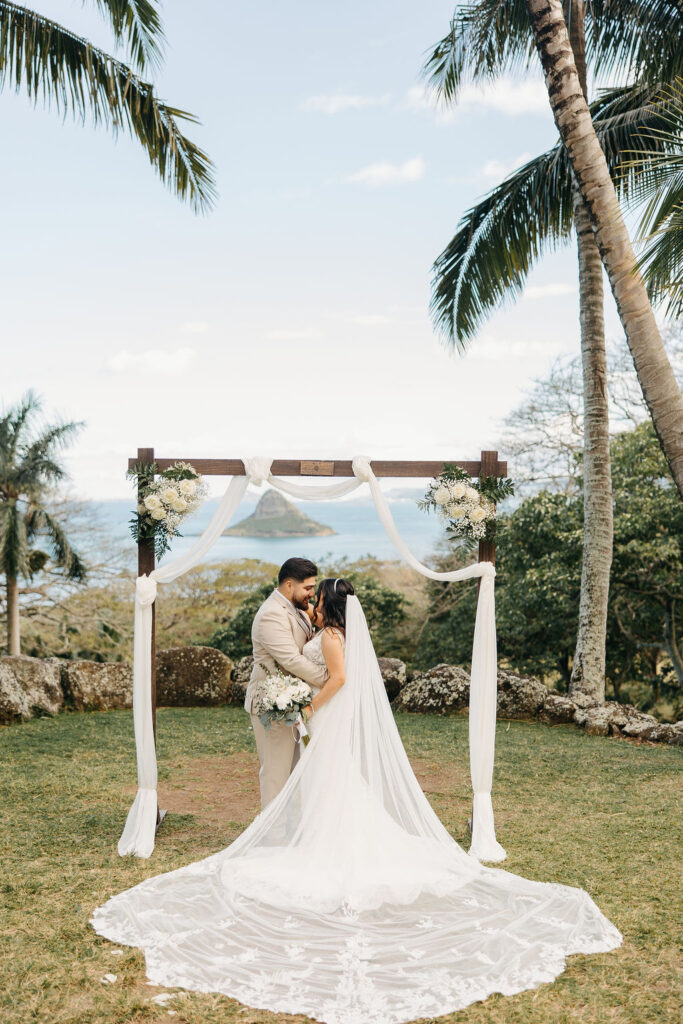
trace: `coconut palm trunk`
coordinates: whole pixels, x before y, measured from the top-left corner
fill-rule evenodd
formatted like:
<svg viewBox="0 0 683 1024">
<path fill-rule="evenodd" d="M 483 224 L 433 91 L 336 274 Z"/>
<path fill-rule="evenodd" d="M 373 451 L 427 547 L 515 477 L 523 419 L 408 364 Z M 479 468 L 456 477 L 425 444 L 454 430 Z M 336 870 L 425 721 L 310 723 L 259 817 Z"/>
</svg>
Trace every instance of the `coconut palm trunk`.
<svg viewBox="0 0 683 1024">
<path fill-rule="evenodd" d="M 609 279 L 641 388 L 664 453 L 679 491 L 683 497 L 683 399 L 664 348 L 643 280 L 637 268 L 634 254 L 605 158 L 596 135 L 577 71 L 560 0 L 525 0 L 544 73 L 554 118 L 590 215 L 601 258 Z"/>
<path fill-rule="evenodd" d="M 6 579 L 7 613 L 7 646 L 9 655 L 20 655 L 20 627 L 18 593 L 18 583 L 17 578 L 8 575 Z"/>
<path fill-rule="evenodd" d="M 577 637 L 569 690 L 572 697 L 581 692 L 601 703 L 605 695 L 606 634 L 613 537 L 613 515 L 609 436 L 602 263 L 587 209 L 575 178 L 572 191 L 574 218 L 574 228 L 577 240 L 579 279 L 581 348 L 584 388 L 583 491 L 584 516 L 582 572 Z M 570 41 L 583 94 L 587 100 L 587 71 L 585 55 L 585 28 L 583 0 L 569 0 L 565 8 Z"/>
</svg>

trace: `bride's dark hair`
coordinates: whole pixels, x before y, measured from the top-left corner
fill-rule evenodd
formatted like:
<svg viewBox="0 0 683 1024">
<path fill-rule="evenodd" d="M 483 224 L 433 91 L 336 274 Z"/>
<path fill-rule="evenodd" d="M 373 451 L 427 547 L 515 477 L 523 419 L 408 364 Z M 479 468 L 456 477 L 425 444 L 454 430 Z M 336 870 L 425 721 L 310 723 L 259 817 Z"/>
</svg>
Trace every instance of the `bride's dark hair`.
<svg viewBox="0 0 683 1024">
<path fill-rule="evenodd" d="M 353 586 L 348 580 L 341 578 L 325 578 L 320 582 L 316 594 L 316 608 L 319 604 L 322 595 L 322 607 L 320 611 L 324 627 L 333 626 L 345 630 L 346 626 L 346 597 L 355 593 Z"/>
</svg>

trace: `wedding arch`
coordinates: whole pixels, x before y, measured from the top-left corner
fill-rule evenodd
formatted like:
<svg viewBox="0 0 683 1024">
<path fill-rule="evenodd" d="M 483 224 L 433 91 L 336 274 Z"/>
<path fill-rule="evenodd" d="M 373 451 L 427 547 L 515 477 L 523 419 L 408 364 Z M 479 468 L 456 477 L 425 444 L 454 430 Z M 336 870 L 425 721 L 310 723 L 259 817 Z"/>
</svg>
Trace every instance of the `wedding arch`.
<svg viewBox="0 0 683 1024">
<path fill-rule="evenodd" d="M 297 498 L 320 500 L 338 498 L 368 484 L 381 524 L 403 560 L 420 574 L 438 581 L 457 581 L 479 578 L 479 588 L 472 654 L 469 719 L 470 771 L 473 791 L 472 838 L 469 853 L 478 860 L 501 861 L 507 854 L 496 839 L 491 794 L 493 774 L 497 699 L 497 659 L 494 584 L 495 543 L 479 540 L 478 562 L 457 571 L 437 573 L 421 563 L 406 546 L 397 529 L 378 478 L 426 478 L 438 476 L 444 468 L 445 462 L 372 460 L 362 455 L 350 460 L 275 460 L 264 457 L 237 459 L 186 459 L 201 476 L 229 476 L 229 483 L 208 526 L 186 553 L 156 569 L 153 541 L 141 539 L 138 543 L 138 570 L 135 597 L 133 685 L 133 710 L 138 789 L 118 845 L 119 854 L 148 858 L 153 852 L 156 832 L 160 819 L 157 794 L 155 611 L 158 584 L 174 581 L 202 560 L 232 520 L 251 482 L 257 486 L 264 483 Z M 507 463 L 499 461 L 497 451 L 484 451 L 477 461 L 451 461 L 473 477 L 506 476 Z M 129 469 L 155 464 L 159 472 L 169 468 L 181 459 L 155 459 L 153 448 L 139 448 L 137 458 L 129 459 Z M 306 485 L 291 482 L 294 477 L 342 478 L 335 483 Z"/>
</svg>

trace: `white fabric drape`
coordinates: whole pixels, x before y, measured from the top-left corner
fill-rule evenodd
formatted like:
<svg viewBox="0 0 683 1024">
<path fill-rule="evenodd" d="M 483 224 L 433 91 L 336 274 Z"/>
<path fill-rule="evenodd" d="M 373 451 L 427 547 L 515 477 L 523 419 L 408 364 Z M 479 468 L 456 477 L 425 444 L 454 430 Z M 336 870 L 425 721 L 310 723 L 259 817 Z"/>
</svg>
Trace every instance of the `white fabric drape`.
<svg viewBox="0 0 683 1024">
<path fill-rule="evenodd" d="M 505 850 L 496 840 L 491 793 L 494 757 L 497 693 L 497 669 L 494 584 L 495 569 L 491 562 L 481 562 L 453 572 L 438 573 L 419 562 L 405 544 L 399 533 L 368 458 L 359 455 L 353 461 L 354 478 L 330 485 L 304 485 L 291 483 L 270 474 L 272 460 L 260 456 L 244 460 L 246 475 L 232 479 L 208 527 L 186 554 L 136 581 L 133 705 L 138 775 L 138 790 L 118 846 L 119 854 L 149 857 L 155 847 L 157 767 L 152 725 L 151 688 L 151 646 L 152 608 L 158 582 L 169 582 L 199 563 L 232 519 L 250 482 L 259 485 L 264 482 L 296 497 L 319 500 L 338 498 L 368 483 L 380 521 L 398 552 L 409 565 L 424 576 L 435 580 L 452 581 L 481 578 L 474 634 L 471 677 L 469 730 L 471 779 L 474 792 L 471 855 L 479 860 L 498 861 L 505 859 Z"/>
</svg>

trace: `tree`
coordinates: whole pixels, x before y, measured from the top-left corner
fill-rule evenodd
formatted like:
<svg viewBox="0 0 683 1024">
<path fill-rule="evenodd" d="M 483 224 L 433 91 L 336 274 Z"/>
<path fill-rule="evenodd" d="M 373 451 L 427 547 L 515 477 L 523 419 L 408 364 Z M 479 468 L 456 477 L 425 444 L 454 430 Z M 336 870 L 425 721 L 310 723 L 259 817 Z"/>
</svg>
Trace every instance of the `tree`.
<svg viewBox="0 0 683 1024">
<path fill-rule="evenodd" d="M 6 579 L 8 654 L 20 654 L 20 617 L 18 579 L 23 577 L 29 580 L 45 566 L 51 554 L 54 563 L 71 580 L 84 580 L 86 575 L 84 563 L 72 546 L 60 522 L 46 506 L 44 499 L 47 489 L 65 478 L 65 472 L 56 455 L 73 437 L 82 424 L 71 422 L 36 427 L 36 418 L 42 405 L 33 392 L 28 392 L 16 407 L 11 408 L 0 417 L 0 569 Z"/>
<path fill-rule="evenodd" d="M 645 707 L 679 707 L 683 696 L 683 647 L 680 622 L 683 586 L 683 507 L 649 419 L 632 429 L 618 433 L 611 441 L 611 458 L 614 475 L 614 558 L 608 617 L 606 679 L 616 699 L 630 699 Z M 576 491 L 572 494 L 543 491 L 526 498 L 513 512 L 500 516 L 497 539 L 497 620 L 500 659 L 517 670 L 535 674 L 563 687 L 570 687 L 575 631 L 579 613 L 580 571 L 582 551 L 583 478 L 579 472 Z M 416 666 L 428 668 L 440 660 L 468 664 L 476 611 L 476 588 L 452 588 L 447 584 L 429 582 L 430 611 L 415 658 Z M 461 556 L 457 550 L 439 561 L 438 568 L 459 568 Z"/>
<path fill-rule="evenodd" d="M 211 164 L 207 156 L 180 131 L 179 121 L 198 122 L 193 115 L 163 103 L 154 94 L 153 86 L 138 76 L 160 64 L 163 35 L 156 0 L 95 0 L 96 6 L 108 20 L 113 31 L 116 44 L 128 44 L 131 57 L 130 65 L 123 63 L 57 23 L 23 6 L 0 0 L 0 87 L 7 83 L 24 92 L 37 104 L 39 98 L 53 103 L 58 111 L 85 119 L 89 113 L 95 124 L 104 123 L 115 135 L 123 128 L 139 141 L 162 180 L 181 198 L 188 199 L 194 209 L 199 211 L 211 207 L 215 194 Z"/>
<path fill-rule="evenodd" d="M 574 226 L 578 250 L 581 342 L 584 381 L 582 425 L 584 437 L 584 554 L 582 566 L 581 611 L 577 635 L 572 688 L 601 699 L 604 695 L 605 635 L 612 543 L 612 513 L 601 262 L 587 210 L 571 170 L 567 153 L 561 145 L 515 173 L 464 217 L 461 228 L 436 263 L 432 305 L 437 323 L 451 341 L 461 345 L 491 309 L 507 294 L 520 290 L 531 265 L 546 245 L 565 240 Z M 455 13 L 450 32 L 437 46 L 425 68 L 442 99 L 453 100 L 465 77 L 489 78 L 529 60 L 530 28 L 523 0 L 477 1 Z M 615 90 L 598 105 L 607 113 L 603 128 L 615 166 L 624 163 L 623 150 L 629 143 L 636 150 L 648 149 L 637 132 L 644 122 L 664 123 L 652 90 L 637 89 L 624 98 L 624 90 Z M 608 19 L 601 3 L 591 7 L 590 36 L 592 55 L 610 63 L 623 56 L 624 38 L 641 66 L 644 54 L 652 57 L 651 47 L 643 46 L 643 24 L 625 22 L 620 37 L 600 35 L 601 28 Z M 564 3 L 572 48 L 583 93 L 587 98 L 585 15 L 582 0 Z M 658 153 L 664 144 L 658 139 L 649 146 Z"/>
<path fill-rule="evenodd" d="M 683 398 L 668 360 L 623 218 L 604 154 L 601 148 L 581 86 L 561 6 L 559 0 L 525 0 L 545 78 L 554 119 L 588 210 L 603 264 L 607 273 L 620 317 L 652 420 L 679 492 L 683 497 Z"/>
<path fill-rule="evenodd" d="M 635 650 L 665 654 L 672 670 L 670 676 L 679 697 L 683 694 L 683 644 L 680 634 L 681 611 L 683 604 L 683 509 L 650 423 L 645 422 L 632 431 L 620 435 L 613 441 L 612 452 L 615 480 L 615 551 L 611 605 L 614 623 L 624 641 L 631 644 Z"/>
</svg>

